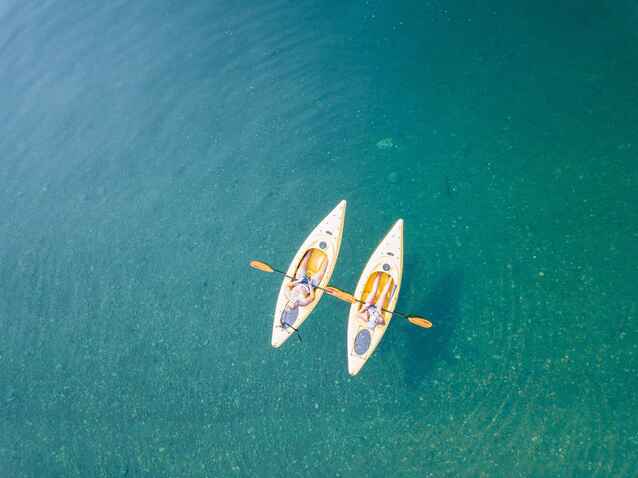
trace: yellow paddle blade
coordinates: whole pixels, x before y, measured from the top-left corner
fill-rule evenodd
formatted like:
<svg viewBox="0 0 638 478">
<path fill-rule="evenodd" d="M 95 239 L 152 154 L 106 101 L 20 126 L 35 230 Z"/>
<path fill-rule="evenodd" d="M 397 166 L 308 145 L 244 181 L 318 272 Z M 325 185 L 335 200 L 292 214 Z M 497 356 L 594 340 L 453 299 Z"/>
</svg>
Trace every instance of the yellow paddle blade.
<svg viewBox="0 0 638 478">
<path fill-rule="evenodd" d="M 324 290 L 329 294 L 339 299 L 350 303 L 354 303 L 355 301 L 354 297 L 352 295 L 337 288 L 332 286 L 326 286 Z"/>
<path fill-rule="evenodd" d="M 269 265 L 263 262 L 255 260 L 254 260 L 250 262 L 250 267 L 254 268 L 255 269 L 260 270 L 264 272 L 273 272 L 273 268 Z"/>
<path fill-rule="evenodd" d="M 416 316 L 411 316 L 407 318 L 409 322 L 420 327 L 426 328 L 430 328 L 432 327 L 432 323 L 428 320 L 422 317 Z"/>
</svg>

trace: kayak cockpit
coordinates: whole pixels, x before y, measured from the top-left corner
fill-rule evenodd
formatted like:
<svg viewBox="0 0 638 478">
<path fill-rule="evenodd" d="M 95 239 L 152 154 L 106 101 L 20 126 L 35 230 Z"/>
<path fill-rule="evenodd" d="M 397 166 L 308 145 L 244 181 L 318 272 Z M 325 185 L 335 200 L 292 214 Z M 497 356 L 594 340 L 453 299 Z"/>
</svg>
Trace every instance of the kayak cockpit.
<svg viewBox="0 0 638 478">
<path fill-rule="evenodd" d="M 295 277 L 298 277 L 301 265 L 308 254 L 309 256 L 306 265 L 306 277 L 311 278 L 325 269 L 328 259 L 328 257 L 325 252 L 317 248 L 309 248 L 301 258 L 295 269 Z"/>
<path fill-rule="evenodd" d="M 395 285 L 394 280 L 390 274 L 380 271 L 375 271 L 369 275 L 369 276 L 361 296 L 357 298 L 363 303 L 359 303 L 359 310 L 361 310 L 365 302 L 375 304 L 379 298 L 389 281 L 390 285 L 383 304 L 382 307 L 387 309 L 392 297 Z M 376 293 L 371 297 L 377 277 L 379 277 Z"/>
</svg>

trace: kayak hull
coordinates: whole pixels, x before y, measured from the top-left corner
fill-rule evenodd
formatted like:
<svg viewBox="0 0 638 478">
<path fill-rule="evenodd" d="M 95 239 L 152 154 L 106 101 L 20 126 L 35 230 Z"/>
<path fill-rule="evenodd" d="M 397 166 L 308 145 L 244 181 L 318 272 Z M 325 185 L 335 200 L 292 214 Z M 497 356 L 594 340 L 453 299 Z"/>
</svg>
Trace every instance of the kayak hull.
<svg viewBox="0 0 638 478">
<path fill-rule="evenodd" d="M 387 282 L 391 281 L 384 305 L 385 310 L 393 312 L 397 303 L 402 280 L 403 264 L 403 220 L 399 219 L 393 226 L 371 255 L 360 277 L 355 290 L 354 297 L 362 301 L 366 300 L 371 292 L 375 278 L 379 273 L 379 281 L 377 294 L 375 298 L 379 296 Z M 385 323 L 370 329 L 366 321 L 362 319 L 359 313 L 363 304 L 356 302 L 351 305 L 348 319 L 347 342 L 348 372 L 353 376 L 359 372 L 376 349 L 387 329 L 392 318 L 392 314 L 388 312 L 381 312 Z"/>
<path fill-rule="evenodd" d="M 335 267 L 341 245 L 347 201 L 342 200 L 311 232 L 300 247 L 292 260 L 286 272 L 288 277 L 295 277 L 298 267 L 306 252 L 311 251 L 311 255 L 308 264 L 308 273 L 314 272 L 320 267 L 323 260 L 328 260 L 324 275 L 318 285 L 323 288 L 328 284 Z M 315 299 L 310 304 L 297 308 L 293 317 L 290 313 L 284 316 L 285 307 L 289 300 L 289 290 L 287 286 L 292 280 L 285 276 L 282 282 L 277 301 L 274 314 L 271 345 L 277 349 L 299 328 L 312 312 L 322 297 L 323 291 L 315 288 Z"/>
</svg>

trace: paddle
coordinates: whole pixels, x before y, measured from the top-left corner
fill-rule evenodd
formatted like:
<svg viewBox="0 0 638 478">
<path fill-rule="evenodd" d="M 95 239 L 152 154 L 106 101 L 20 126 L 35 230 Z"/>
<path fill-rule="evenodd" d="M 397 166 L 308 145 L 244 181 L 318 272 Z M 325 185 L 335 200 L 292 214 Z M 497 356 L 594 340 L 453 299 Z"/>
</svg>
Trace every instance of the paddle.
<svg viewBox="0 0 638 478">
<path fill-rule="evenodd" d="M 401 312 L 388 310 L 383 308 L 382 311 L 400 316 L 407 319 L 412 324 L 425 328 L 432 328 L 432 323 L 424 317 L 415 315 L 410 316 Z M 357 299 L 351 294 L 332 286 L 327 286 L 325 290 L 329 294 L 335 297 L 350 303 L 358 302 L 362 304 L 366 302 Z"/>
<path fill-rule="evenodd" d="M 336 298 L 351 303 L 351 304 L 355 302 L 364 303 L 364 302 L 356 298 L 351 294 L 329 285 L 325 288 L 317 286 L 316 288 L 324 291 Z M 392 312 L 382 308 L 382 311 L 397 315 L 407 319 L 411 323 L 423 328 L 432 328 L 432 323 L 424 317 L 416 315 L 409 316 L 406 314 L 396 311 Z M 270 273 L 275 272 L 282 274 L 290 279 L 295 279 L 289 276 L 284 272 L 274 268 L 268 264 L 261 261 L 254 260 L 250 262 L 250 266 L 255 269 Z"/>
<path fill-rule="evenodd" d="M 264 262 L 256 260 L 252 260 L 251 262 L 250 260 L 250 267 L 254 268 L 254 269 L 269 273 L 276 272 L 281 274 L 285 276 L 290 279 L 294 279 L 293 277 L 289 276 L 284 272 L 276 269 Z"/>
</svg>

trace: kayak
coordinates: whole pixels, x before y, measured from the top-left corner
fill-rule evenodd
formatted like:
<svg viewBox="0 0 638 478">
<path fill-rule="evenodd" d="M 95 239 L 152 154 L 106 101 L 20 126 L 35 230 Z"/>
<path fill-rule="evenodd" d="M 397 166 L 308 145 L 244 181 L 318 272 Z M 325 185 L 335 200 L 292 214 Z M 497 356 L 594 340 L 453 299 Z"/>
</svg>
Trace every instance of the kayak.
<svg viewBox="0 0 638 478">
<path fill-rule="evenodd" d="M 360 277 L 355 290 L 354 297 L 359 300 L 365 302 L 373 289 L 375 280 L 378 280 L 378 286 L 373 302 L 379 297 L 389 281 L 388 291 L 383 308 L 389 312 L 380 312 L 385 324 L 370 325 L 368 321 L 362 318 L 358 313 L 364 305 L 359 302 L 354 302 L 351 306 L 349 314 L 347 338 L 348 370 L 350 375 L 356 375 L 373 353 L 383 337 L 388 327 L 398 299 L 401 284 L 403 267 L 403 220 L 399 219 L 390 230 L 375 250 L 369 259 Z"/>
<path fill-rule="evenodd" d="M 347 202 L 343 199 L 314 229 L 305 240 L 293 258 L 285 274 L 290 277 L 295 277 L 301 263 L 308 252 L 309 256 L 306 265 L 307 270 L 306 275 L 311 277 L 325 267 L 325 271 L 317 286 L 324 288 L 328 283 L 335 267 L 341 244 Z M 278 348 L 296 331 L 308 317 L 321 299 L 323 291 L 318 288 L 314 289 L 315 295 L 314 300 L 305 306 L 299 306 L 287 311 L 286 306 L 293 299 L 291 291 L 288 286 L 292 281 L 287 276 L 282 282 L 275 309 L 272 333 L 272 346 Z"/>
</svg>

